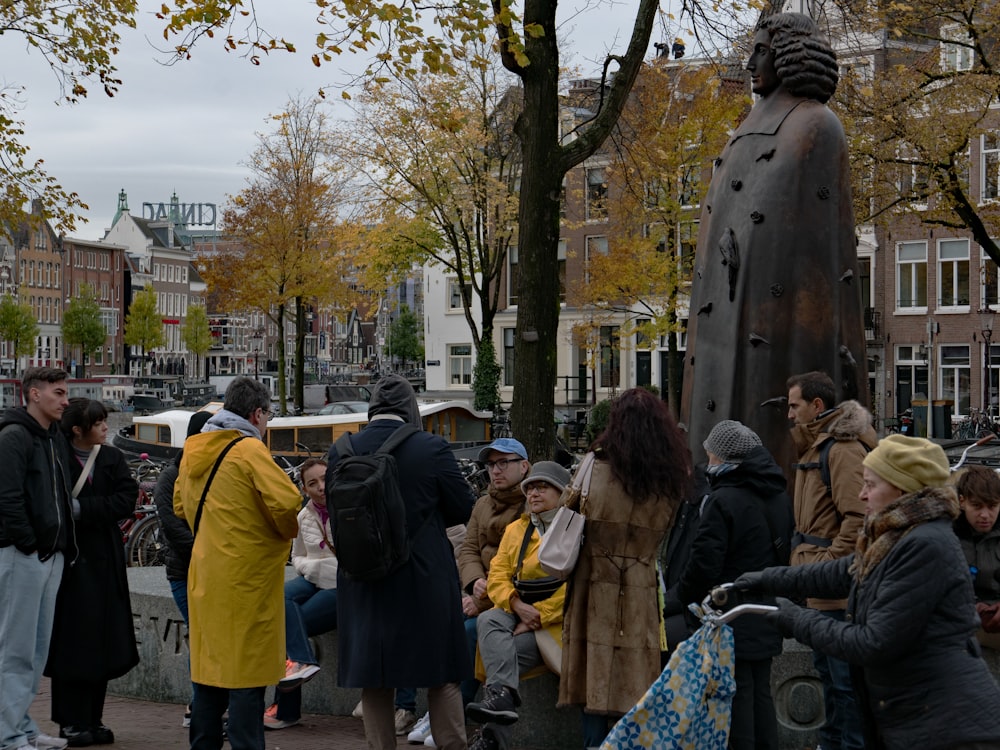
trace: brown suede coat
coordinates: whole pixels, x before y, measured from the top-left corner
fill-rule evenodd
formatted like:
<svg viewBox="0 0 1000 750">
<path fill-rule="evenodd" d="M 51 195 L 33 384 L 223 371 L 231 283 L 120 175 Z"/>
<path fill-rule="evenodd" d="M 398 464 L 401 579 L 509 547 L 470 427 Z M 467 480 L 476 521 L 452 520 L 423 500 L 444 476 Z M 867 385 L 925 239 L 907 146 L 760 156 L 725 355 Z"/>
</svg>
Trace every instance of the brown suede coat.
<svg viewBox="0 0 1000 750">
<path fill-rule="evenodd" d="M 488 579 L 489 566 L 497 552 L 506 527 L 519 518 L 524 509 L 525 498 L 519 486 L 503 491 L 497 491 L 491 486 L 488 492 L 479 498 L 473 508 L 464 540 L 458 550 L 457 558 L 461 583 L 464 592 L 472 595 L 472 584 L 479 578 Z M 476 601 L 480 613 L 491 608 L 493 604 L 487 597 Z"/>
<path fill-rule="evenodd" d="M 638 701 L 660 673 L 656 553 L 679 505 L 679 499 L 655 497 L 636 503 L 613 476 L 609 463 L 599 460 L 594 463 L 590 494 L 583 508 L 586 518 L 585 539 L 576 568 L 569 582 L 563 628 L 563 656 L 558 705 L 582 705 L 589 714 L 623 715 Z"/>
<path fill-rule="evenodd" d="M 862 528 L 866 507 L 859 497 L 862 481 L 862 461 L 878 440 L 871 423 L 871 415 L 860 403 L 850 400 L 842 403 L 835 409 L 805 425 L 795 425 L 791 431 L 799 465 L 819 462 L 820 447 L 829 436 L 835 439 L 829 454 L 829 462 L 832 492 L 827 490 L 819 469 L 797 469 L 795 476 L 794 511 L 797 532 L 831 540 L 828 548 L 804 542 L 792 549 L 790 564 L 795 565 L 832 560 L 852 554 Z M 809 598 L 808 606 L 822 610 L 845 609 L 847 600 L 828 600 Z"/>
</svg>

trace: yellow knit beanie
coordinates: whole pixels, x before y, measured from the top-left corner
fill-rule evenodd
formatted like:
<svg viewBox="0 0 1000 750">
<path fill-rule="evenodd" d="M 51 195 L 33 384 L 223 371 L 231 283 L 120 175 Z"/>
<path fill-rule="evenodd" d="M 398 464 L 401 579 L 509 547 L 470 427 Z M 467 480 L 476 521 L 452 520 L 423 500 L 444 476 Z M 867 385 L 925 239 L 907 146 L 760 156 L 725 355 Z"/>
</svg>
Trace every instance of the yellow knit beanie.
<svg viewBox="0 0 1000 750">
<path fill-rule="evenodd" d="M 938 445 L 926 439 L 893 434 L 886 437 L 865 457 L 863 464 L 883 479 L 904 492 L 915 492 L 925 487 L 938 487 L 946 484 L 950 476 L 949 464 L 943 449 Z"/>
</svg>

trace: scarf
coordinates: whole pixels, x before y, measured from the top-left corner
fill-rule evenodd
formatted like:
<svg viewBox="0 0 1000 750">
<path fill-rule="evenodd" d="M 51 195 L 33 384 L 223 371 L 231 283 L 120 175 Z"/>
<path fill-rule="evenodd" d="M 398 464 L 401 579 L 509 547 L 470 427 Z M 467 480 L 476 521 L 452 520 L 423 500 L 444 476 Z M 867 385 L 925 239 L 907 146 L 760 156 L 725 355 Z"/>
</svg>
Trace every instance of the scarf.
<svg viewBox="0 0 1000 750">
<path fill-rule="evenodd" d="M 258 429 L 249 423 L 245 418 L 224 409 L 220 409 L 217 413 L 210 418 L 201 432 L 208 432 L 222 430 L 236 430 L 246 436 L 261 439 L 261 435 Z"/>
<path fill-rule="evenodd" d="M 310 499 L 310 504 L 320 520 L 320 527 L 323 538 L 319 545 L 321 549 L 327 548 L 331 548 L 326 535 L 326 530 L 329 520 L 329 512 L 326 505 L 319 505 Z"/>
<path fill-rule="evenodd" d="M 864 580 L 902 538 L 917 526 L 941 518 L 955 519 L 960 513 L 956 491 L 950 487 L 925 488 L 917 492 L 905 495 L 892 503 L 876 514 L 866 517 L 863 532 L 858 539 L 853 563 L 849 569 L 858 583 Z"/>
</svg>

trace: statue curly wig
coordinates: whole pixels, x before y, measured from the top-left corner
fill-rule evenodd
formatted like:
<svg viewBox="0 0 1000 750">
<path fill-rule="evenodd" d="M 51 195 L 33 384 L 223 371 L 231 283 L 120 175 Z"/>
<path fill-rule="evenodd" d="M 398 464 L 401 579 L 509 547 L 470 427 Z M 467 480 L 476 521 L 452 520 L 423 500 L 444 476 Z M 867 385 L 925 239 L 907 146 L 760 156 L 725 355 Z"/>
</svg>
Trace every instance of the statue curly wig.
<svg viewBox="0 0 1000 750">
<path fill-rule="evenodd" d="M 793 95 L 815 99 L 825 104 L 835 91 L 839 76 L 836 55 L 829 43 L 819 32 L 813 20 L 808 15 L 797 13 L 780 13 L 763 18 L 757 27 L 770 33 L 776 75 L 783 85 Z"/>
</svg>

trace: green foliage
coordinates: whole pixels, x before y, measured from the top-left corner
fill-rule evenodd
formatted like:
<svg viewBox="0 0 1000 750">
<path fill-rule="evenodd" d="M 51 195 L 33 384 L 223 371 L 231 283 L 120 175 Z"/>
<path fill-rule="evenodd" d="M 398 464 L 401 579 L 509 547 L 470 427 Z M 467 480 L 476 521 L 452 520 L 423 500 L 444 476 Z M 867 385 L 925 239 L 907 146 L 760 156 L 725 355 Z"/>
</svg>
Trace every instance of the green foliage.
<svg viewBox="0 0 1000 750">
<path fill-rule="evenodd" d="M 477 358 L 473 373 L 474 409 L 484 411 L 495 411 L 500 402 L 499 384 L 501 369 L 498 363 L 492 337 L 484 337 L 477 352 Z"/>
<path fill-rule="evenodd" d="M 607 426 L 612 404 L 612 399 L 606 399 L 599 402 L 592 407 L 589 413 L 586 429 L 586 435 L 588 443 L 592 443 L 604 430 Z"/>
<path fill-rule="evenodd" d="M 0 298 L 0 339 L 13 343 L 13 359 L 33 354 L 35 341 L 39 333 L 39 328 L 30 305 L 24 302 L 18 302 L 12 295 L 8 294 Z"/>
<path fill-rule="evenodd" d="M 157 295 L 152 286 L 148 286 L 134 295 L 132 303 L 126 316 L 124 338 L 126 345 L 140 347 L 144 356 L 149 351 L 165 344 L 165 337 L 163 331 L 162 317 L 157 309 Z"/>
<path fill-rule="evenodd" d="M 67 347 L 80 347 L 80 364 L 86 363 L 87 356 L 92 355 L 103 347 L 108 335 L 107 331 L 101 317 L 101 312 L 95 289 L 92 285 L 82 284 L 79 295 L 68 304 L 63 315 L 62 330 L 64 341 Z"/>
<path fill-rule="evenodd" d="M 408 362 L 421 362 L 424 357 L 424 347 L 422 341 L 422 322 L 412 312 L 407 305 L 403 305 L 399 313 L 392 322 L 390 328 L 390 350 L 392 356 L 400 358 L 404 364 Z"/>
<path fill-rule="evenodd" d="M 208 351 L 211 345 L 211 333 L 207 313 L 204 306 L 200 304 L 194 304 L 188 308 L 182 330 L 182 337 L 187 349 L 195 355 L 195 378 L 200 377 L 200 361 Z"/>
</svg>

